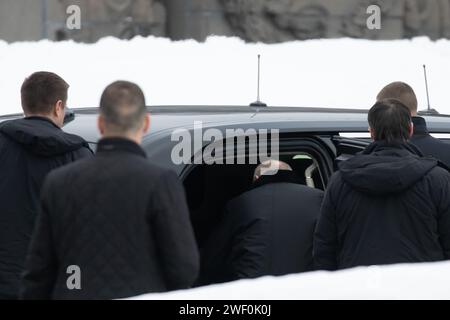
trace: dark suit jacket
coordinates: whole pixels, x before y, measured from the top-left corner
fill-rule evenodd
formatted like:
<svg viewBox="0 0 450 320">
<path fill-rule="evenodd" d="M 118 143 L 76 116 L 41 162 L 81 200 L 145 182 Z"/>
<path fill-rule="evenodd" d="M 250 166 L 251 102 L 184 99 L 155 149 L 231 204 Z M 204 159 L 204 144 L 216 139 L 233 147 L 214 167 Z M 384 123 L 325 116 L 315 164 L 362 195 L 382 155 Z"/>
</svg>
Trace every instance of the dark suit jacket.
<svg viewBox="0 0 450 320">
<path fill-rule="evenodd" d="M 223 220 L 202 252 L 202 269 L 199 284 L 230 281 L 243 278 L 253 278 L 266 275 L 281 275 L 313 270 L 312 248 L 313 234 L 316 221 L 319 215 L 323 192 L 296 183 L 290 171 L 280 171 L 274 176 L 262 176 L 251 190 L 230 201 L 226 206 Z"/>
</svg>

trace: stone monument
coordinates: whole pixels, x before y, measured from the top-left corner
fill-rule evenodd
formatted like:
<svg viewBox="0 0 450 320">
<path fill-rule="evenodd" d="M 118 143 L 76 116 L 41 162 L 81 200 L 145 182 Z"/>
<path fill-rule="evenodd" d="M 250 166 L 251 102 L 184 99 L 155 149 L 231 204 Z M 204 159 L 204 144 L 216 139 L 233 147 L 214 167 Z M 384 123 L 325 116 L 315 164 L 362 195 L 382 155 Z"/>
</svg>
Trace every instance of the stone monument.
<svg viewBox="0 0 450 320">
<path fill-rule="evenodd" d="M 77 41 L 94 42 L 105 36 L 112 36 L 124 39 L 129 39 L 137 35 L 147 36 L 152 35 L 175 39 L 195 39 L 202 42 L 210 35 L 238 36 L 249 42 L 258 42 L 273 43 L 295 40 L 348 37 L 384 40 L 410 38 L 416 36 L 428 36 L 432 39 L 450 38 L 450 0 L 32 0 L 1 0 L 0 5 L 0 38 L 9 41 L 38 40 L 44 38 L 55 40 L 73 39 Z M 81 10 L 82 27 L 78 30 L 72 30 L 66 27 L 67 8 L 71 5 L 77 5 Z M 381 13 L 381 28 L 373 30 L 367 27 L 368 9 L 370 5 L 378 5 Z"/>
</svg>

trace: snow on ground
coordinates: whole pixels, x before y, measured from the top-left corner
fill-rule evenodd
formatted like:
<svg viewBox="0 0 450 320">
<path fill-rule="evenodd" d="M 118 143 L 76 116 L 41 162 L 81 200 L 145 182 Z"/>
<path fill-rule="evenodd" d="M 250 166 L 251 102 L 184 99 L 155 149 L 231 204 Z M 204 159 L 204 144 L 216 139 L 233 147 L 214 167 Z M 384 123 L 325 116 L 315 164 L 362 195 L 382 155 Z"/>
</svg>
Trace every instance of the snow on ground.
<svg viewBox="0 0 450 320">
<path fill-rule="evenodd" d="M 395 41 L 375 41 L 345 39 L 300 41 L 273 45 L 247 44 L 237 38 L 210 37 L 205 44 L 190 40 L 174 42 L 166 39 L 149 37 L 126 41 L 110 38 L 106 38 L 92 45 L 69 42 L 53 43 L 48 41 L 8 44 L 0 40 L 0 91 L 2 102 L 0 114 L 6 114 L 20 111 L 19 87 L 26 76 L 37 70 L 55 71 L 71 84 L 69 107 L 95 107 L 105 86 L 114 80 L 123 79 L 138 82 L 145 90 L 149 104 L 156 105 L 182 104 L 245 105 L 256 99 L 256 57 L 259 52 L 262 56 L 262 100 L 271 105 L 284 106 L 303 106 L 369 108 L 373 103 L 375 94 L 388 82 L 399 80 L 407 81 L 416 89 L 421 108 L 425 108 L 426 103 L 422 64 L 428 64 L 431 102 L 441 113 L 450 113 L 448 88 L 450 80 L 450 41 L 444 40 L 433 42 L 425 38 Z"/>
<path fill-rule="evenodd" d="M 173 300 L 334 300 L 338 299 L 365 300 L 370 299 L 376 300 L 380 299 L 395 300 L 427 300 L 431 299 L 450 300 L 450 262 L 441 262 L 439 263 L 415 264 L 363 267 L 335 272 L 325 272 L 321 271 L 309 273 L 279 277 L 268 277 L 252 280 L 242 280 L 226 284 L 222 284 L 176 292 L 160 294 L 150 294 L 132 298 L 140 300 L 168 299 Z"/>
</svg>

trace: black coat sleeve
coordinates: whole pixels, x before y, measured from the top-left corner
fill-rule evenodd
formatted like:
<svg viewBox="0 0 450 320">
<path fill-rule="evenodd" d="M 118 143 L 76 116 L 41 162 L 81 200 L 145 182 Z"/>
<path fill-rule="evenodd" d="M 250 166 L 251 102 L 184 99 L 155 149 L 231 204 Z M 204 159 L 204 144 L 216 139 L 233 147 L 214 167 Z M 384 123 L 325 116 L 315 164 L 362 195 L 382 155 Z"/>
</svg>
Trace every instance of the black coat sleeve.
<svg viewBox="0 0 450 320">
<path fill-rule="evenodd" d="M 166 282 L 169 290 L 185 289 L 193 285 L 198 275 L 200 266 L 198 249 L 191 224 L 183 187 L 174 173 L 170 171 L 166 171 L 159 179 L 156 185 L 152 202 L 151 218 L 151 223 L 155 237 L 156 244 L 162 261 L 162 269 L 165 273 Z"/>
<path fill-rule="evenodd" d="M 205 284 L 226 282 L 246 278 L 255 278 L 264 274 L 265 252 L 264 248 L 265 242 L 263 238 L 268 233 L 263 230 L 263 225 L 266 221 L 256 218 L 251 220 L 241 209 L 242 207 L 239 198 L 228 203 L 225 208 L 221 220 L 211 234 L 205 246 L 202 250 L 202 268 L 200 284 L 205 285 Z"/>
<path fill-rule="evenodd" d="M 232 278 L 235 279 L 256 278 L 267 273 L 266 262 L 266 250 L 265 245 L 268 241 L 263 240 L 268 236 L 265 226 L 269 222 L 264 219 L 255 219 L 252 221 L 244 221 L 238 228 L 232 239 L 232 246 L 229 261 L 229 266 Z"/>
<path fill-rule="evenodd" d="M 25 269 L 23 273 L 20 289 L 20 298 L 28 300 L 33 299 L 50 299 L 55 281 L 57 268 L 55 254 L 52 240 L 51 221 L 49 214 L 49 210 L 51 203 L 51 199 L 53 195 L 57 194 L 57 190 L 51 188 L 48 179 L 43 187 L 41 195 L 41 209 L 38 215 L 34 231 L 32 237 L 25 265 Z"/>
<path fill-rule="evenodd" d="M 444 253 L 445 259 L 450 259 L 450 195 L 450 174 L 441 169 L 442 173 L 439 177 L 441 181 L 440 186 L 442 187 L 432 192 L 438 196 L 438 217 L 437 215 L 438 223 L 438 231 L 441 245 L 443 249 Z"/>
<path fill-rule="evenodd" d="M 72 161 L 75 161 L 80 160 L 84 158 L 91 157 L 94 155 L 93 151 L 92 151 L 87 143 L 86 142 L 86 146 L 80 148 L 72 153 Z"/>
<path fill-rule="evenodd" d="M 335 270 L 339 267 L 337 261 L 338 247 L 337 228 L 336 221 L 336 208 L 333 199 L 333 195 L 336 179 L 332 179 L 329 184 L 323 200 L 321 211 L 316 227 L 313 244 L 313 256 L 315 268 L 319 270 Z"/>
<path fill-rule="evenodd" d="M 220 283 L 233 280 L 226 265 L 230 250 L 230 236 L 233 232 L 231 222 L 228 218 L 226 210 L 222 217 L 217 224 L 211 231 L 201 250 L 201 267 L 200 276 L 197 285 L 208 285 L 214 283 Z"/>
</svg>

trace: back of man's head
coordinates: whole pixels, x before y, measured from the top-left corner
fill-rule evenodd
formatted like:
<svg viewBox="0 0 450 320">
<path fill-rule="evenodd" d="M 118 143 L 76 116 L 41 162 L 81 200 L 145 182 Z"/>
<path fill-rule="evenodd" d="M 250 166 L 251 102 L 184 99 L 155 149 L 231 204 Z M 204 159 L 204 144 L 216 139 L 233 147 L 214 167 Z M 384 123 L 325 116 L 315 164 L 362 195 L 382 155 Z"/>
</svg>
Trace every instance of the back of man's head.
<svg viewBox="0 0 450 320">
<path fill-rule="evenodd" d="M 377 102 L 369 111 L 368 116 L 368 120 L 372 137 L 376 141 L 385 141 L 388 143 L 393 143 L 406 142 L 412 136 L 412 124 L 411 115 L 408 108 L 401 102 L 395 99 L 386 99 Z"/>
<path fill-rule="evenodd" d="M 105 135 L 114 136 L 125 136 L 132 135 L 138 132 L 142 129 L 147 114 L 144 94 L 137 84 L 125 81 L 118 81 L 109 85 L 103 92 L 100 103 L 100 114 L 103 119 L 104 132 L 101 132 Z"/>
<path fill-rule="evenodd" d="M 411 86 L 403 82 L 393 82 L 384 87 L 379 93 L 377 97 L 377 101 L 388 99 L 394 99 L 398 100 L 404 104 L 409 110 L 412 116 L 414 116 L 417 114 L 418 106 L 417 98 L 414 91 Z"/>
<path fill-rule="evenodd" d="M 66 81 L 56 74 L 49 72 L 37 72 L 26 78 L 21 88 L 21 101 L 24 112 L 27 116 L 38 115 L 50 115 L 59 101 L 64 109 L 68 96 L 68 90 L 69 86 Z"/>
<path fill-rule="evenodd" d="M 274 160 L 267 160 L 258 165 L 254 172 L 254 176 L 253 179 L 254 181 L 258 180 L 261 176 L 270 175 L 274 175 L 280 170 L 288 171 L 292 171 L 292 169 L 290 165 L 282 161 Z"/>
</svg>

